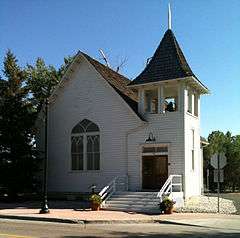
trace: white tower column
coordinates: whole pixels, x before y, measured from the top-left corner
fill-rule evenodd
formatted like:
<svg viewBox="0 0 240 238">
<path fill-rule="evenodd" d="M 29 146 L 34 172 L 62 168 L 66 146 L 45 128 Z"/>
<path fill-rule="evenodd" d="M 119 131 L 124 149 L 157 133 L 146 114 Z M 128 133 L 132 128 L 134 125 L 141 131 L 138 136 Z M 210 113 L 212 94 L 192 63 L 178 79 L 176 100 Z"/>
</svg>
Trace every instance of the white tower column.
<svg viewBox="0 0 240 238">
<path fill-rule="evenodd" d="M 158 113 L 163 113 L 165 112 L 164 103 L 164 86 L 160 84 L 158 87 Z"/>
<path fill-rule="evenodd" d="M 144 112 L 145 99 L 145 95 L 144 88 L 140 87 L 142 88 L 139 88 L 138 93 L 139 100 L 138 105 L 138 112 L 141 114 L 145 113 Z"/>
<path fill-rule="evenodd" d="M 184 111 L 184 90 L 183 85 L 184 84 L 180 83 L 178 85 L 178 95 L 177 106 L 177 110 L 181 112 L 182 111 Z"/>
<path fill-rule="evenodd" d="M 158 113 L 161 113 L 161 87 L 162 86 L 158 85 Z"/>
</svg>

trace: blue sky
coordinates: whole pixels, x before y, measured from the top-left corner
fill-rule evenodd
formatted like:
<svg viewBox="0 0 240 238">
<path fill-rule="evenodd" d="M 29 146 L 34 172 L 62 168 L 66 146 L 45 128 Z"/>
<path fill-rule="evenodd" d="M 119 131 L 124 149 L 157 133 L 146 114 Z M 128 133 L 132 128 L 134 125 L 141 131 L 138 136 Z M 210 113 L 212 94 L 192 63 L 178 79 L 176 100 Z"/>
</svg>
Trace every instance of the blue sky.
<svg viewBox="0 0 240 238">
<path fill-rule="evenodd" d="M 64 56 L 71 55 L 81 50 L 100 60 L 98 49 L 102 48 L 108 57 L 111 65 L 116 66 L 121 58 L 127 58 L 127 62 L 122 70 L 123 74 L 132 79 L 138 75 L 144 67 L 146 59 L 153 54 L 167 28 L 167 6 L 169 1 L 161 0 L 139 0 L 123 1 L 103 0 L 99 1 L 93 0 L 84 1 L 78 0 L 51 0 L 47 1 L 41 0 L 24 0 L 18 1 L 0 0 L 0 68 L 2 68 L 3 58 L 8 48 L 12 50 L 19 60 L 20 65 L 33 62 L 38 57 L 43 57 L 47 64 L 52 64 L 58 67 L 63 61 Z M 234 134 L 240 134 L 240 49 L 240 0 L 234 0 L 175 0 L 171 0 L 172 10 L 172 29 L 193 71 L 204 84 L 208 86 L 211 91 L 211 95 L 201 97 L 201 119 L 202 135 L 206 136 L 213 130 L 230 131 Z"/>
</svg>

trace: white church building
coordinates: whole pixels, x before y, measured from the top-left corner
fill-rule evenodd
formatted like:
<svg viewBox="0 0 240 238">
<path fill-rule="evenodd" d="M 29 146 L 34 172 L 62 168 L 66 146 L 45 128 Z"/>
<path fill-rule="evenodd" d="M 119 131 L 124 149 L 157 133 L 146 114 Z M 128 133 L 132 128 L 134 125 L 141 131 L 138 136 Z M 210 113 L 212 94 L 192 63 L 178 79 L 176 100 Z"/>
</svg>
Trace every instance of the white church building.
<svg viewBox="0 0 240 238">
<path fill-rule="evenodd" d="M 158 47 L 142 72 L 132 81 L 82 52 L 78 52 L 62 79 L 50 98 L 48 124 L 48 191 L 55 193 L 83 193 L 90 192 L 90 187 L 93 183 L 101 195 L 111 201 L 111 197 L 120 190 L 125 194 L 133 192 L 141 193 L 145 196 L 151 193 L 159 197 L 165 194 L 171 195 L 177 192 L 184 198 L 200 195 L 203 188 L 202 154 L 200 136 L 200 96 L 208 93 L 207 87 L 203 85 L 190 68 L 176 39 L 172 30 L 168 29 L 165 33 Z M 38 140 L 38 148 L 44 148 L 44 123 L 42 122 Z"/>
</svg>

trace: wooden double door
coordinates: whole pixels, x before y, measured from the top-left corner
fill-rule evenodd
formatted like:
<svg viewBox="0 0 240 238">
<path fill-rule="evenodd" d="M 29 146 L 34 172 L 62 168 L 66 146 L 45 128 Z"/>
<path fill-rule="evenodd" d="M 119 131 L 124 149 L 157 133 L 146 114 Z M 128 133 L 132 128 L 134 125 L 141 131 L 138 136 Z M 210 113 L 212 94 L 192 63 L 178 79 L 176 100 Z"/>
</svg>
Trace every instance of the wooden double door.
<svg viewBox="0 0 240 238">
<path fill-rule="evenodd" d="M 168 157 L 166 156 L 143 156 L 142 159 L 142 189 L 160 190 L 160 189 L 164 184 L 168 177 Z"/>
</svg>

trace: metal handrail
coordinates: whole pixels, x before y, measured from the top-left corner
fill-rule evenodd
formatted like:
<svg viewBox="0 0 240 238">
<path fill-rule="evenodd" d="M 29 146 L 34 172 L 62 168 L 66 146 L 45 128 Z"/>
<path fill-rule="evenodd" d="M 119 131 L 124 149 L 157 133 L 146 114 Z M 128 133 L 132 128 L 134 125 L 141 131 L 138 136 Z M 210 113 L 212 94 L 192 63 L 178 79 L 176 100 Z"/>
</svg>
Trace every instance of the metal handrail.
<svg viewBox="0 0 240 238">
<path fill-rule="evenodd" d="M 160 190 L 157 195 L 157 197 L 160 197 L 164 192 L 169 185 L 171 180 L 172 180 L 172 175 L 170 175 Z"/>
<path fill-rule="evenodd" d="M 116 188 L 116 179 L 119 177 L 114 177 L 114 179 L 105 186 L 99 193 L 99 196 L 100 194 L 102 200 L 105 201 L 115 192 Z"/>
<path fill-rule="evenodd" d="M 182 175 L 170 175 L 158 193 L 157 196 L 160 200 L 161 203 L 163 196 L 164 195 L 168 194 L 170 197 L 173 191 L 173 187 L 175 186 L 179 186 L 180 190 L 181 193 L 182 191 Z M 174 178 L 180 178 L 180 182 L 178 183 L 173 183 Z"/>
<path fill-rule="evenodd" d="M 100 195 L 103 202 L 103 205 L 112 195 L 112 194 L 116 192 L 117 188 L 117 180 L 121 178 L 120 176 L 116 176 L 118 177 L 114 177 L 99 193 L 99 195 Z M 128 175 L 124 176 L 126 180 L 126 182 L 124 183 L 126 191 L 127 189 L 128 191 L 128 176 L 126 176 Z"/>
</svg>

